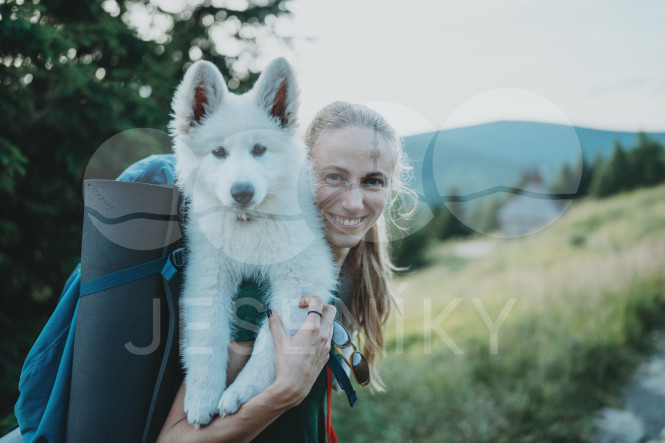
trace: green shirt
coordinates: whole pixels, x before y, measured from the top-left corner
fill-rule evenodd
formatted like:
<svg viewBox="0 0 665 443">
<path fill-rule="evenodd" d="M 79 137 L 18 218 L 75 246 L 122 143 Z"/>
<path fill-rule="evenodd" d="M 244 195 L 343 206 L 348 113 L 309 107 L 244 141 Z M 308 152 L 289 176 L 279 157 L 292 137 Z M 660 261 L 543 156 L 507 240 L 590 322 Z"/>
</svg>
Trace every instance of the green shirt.
<svg viewBox="0 0 665 443">
<path fill-rule="evenodd" d="M 245 279 L 239 286 L 234 302 L 232 313 L 233 317 L 232 322 L 233 327 L 232 336 L 233 341 L 255 341 L 261 322 L 266 318 L 267 305 L 266 307 L 265 297 L 270 288 L 265 284 L 260 284 L 253 280 Z"/>
<path fill-rule="evenodd" d="M 323 370 L 315 382 L 308 396 L 297 406 L 287 411 L 279 417 L 252 441 L 256 442 L 326 442 L 325 423 L 325 405 L 326 381 L 325 370 Z M 252 280 L 245 280 L 239 286 L 235 300 L 235 309 L 234 328 L 232 336 L 234 341 L 254 341 L 262 321 L 266 317 L 266 309 L 265 298 L 269 288 Z"/>
</svg>

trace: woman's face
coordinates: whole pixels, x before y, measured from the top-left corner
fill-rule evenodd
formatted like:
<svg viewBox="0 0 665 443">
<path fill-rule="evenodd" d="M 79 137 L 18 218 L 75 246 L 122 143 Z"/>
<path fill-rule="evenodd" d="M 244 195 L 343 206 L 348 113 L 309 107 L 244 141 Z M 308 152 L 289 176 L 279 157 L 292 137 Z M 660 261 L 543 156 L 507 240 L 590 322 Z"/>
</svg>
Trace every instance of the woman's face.
<svg viewBox="0 0 665 443">
<path fill-rule="evenodd" d="M 383 137 L 372 129 L 352 126 L 343 128 L 324 131 L 319 137 L 311 155 L 315 172 L 319 181 L 317 193 L 317 203 L 323 215 L 327 237 L 335 249 L 354 247 L 375 223 L 384 210 L 389 194 L 391 173 L 394 165 L 391 149 Z"/>
</svg>

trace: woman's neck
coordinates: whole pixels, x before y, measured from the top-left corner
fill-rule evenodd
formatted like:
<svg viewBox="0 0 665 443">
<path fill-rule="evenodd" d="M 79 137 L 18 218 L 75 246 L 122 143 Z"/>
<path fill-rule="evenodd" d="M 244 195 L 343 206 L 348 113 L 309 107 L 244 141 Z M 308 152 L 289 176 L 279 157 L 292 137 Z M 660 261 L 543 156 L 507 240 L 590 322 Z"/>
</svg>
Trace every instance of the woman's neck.
<svg viewBox="0 0 665 443">
<path fill-rule="evenodd" d="M 336 271 L 338 276 L 339 276 L 342 266 L 349 252 L 350 248 L 333 248 L 332 251 L 335 264 Z"/>
</svg>

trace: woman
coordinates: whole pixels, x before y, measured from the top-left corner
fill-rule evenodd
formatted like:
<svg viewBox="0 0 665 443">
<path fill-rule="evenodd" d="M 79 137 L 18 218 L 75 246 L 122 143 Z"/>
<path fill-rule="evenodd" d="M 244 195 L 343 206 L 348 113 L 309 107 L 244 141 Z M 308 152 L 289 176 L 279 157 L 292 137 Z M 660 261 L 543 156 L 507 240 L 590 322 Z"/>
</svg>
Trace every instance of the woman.
<svg viewBox="0 0 665 443">
<path fill-rule="evenodd" d="M 342 319 L 352 330 L 361 332 L 364 339 L 363 351 L 372 370 L 372 385 L 380 391 L 381 385 L 376 369 L 376 357 L 383 349 L 383 327 L 389 316 L 392 295 L 389 286 L 392 268 L 387 251 L 384 212 L 390 214 L 392 204 L 403 194 L 410 192 L 402 183 L 407 170 L 400 140 L 387 122 L 377 113 L 364 106 L 340 102 L 336 102 L 323 108 L 315 117 L 305 134 L 305 142 L 310 150 L 313 168 L 319 181 L 316 199 L 324 221 L 326 235 L 330 243 L 339 274 Z M 328 359 L 333 321 L 337 310 L 317 297 L 305 296 L 299 304 L 303 308 L 321 312 L 323 316 L 309 315 L 303 328 L 292 337 L 285 333 L 278 312 L 267 310 L 275 347 L 275 357 L 278 375 L 271 386 L 242 406 L 235 415 L 215 418 L 209 425 L 197 430 L 190 425 L 183 410 L 185 386 L 183 381 L 157 441 L 250 441 L 258 436 L 258 440 L 325 440 L 323 417 L 325 382 L 322 370 Z M 226 379 L 231 383 L 247 361 L 252 345 L 252 341 L 237 341 L 231 347 Z M 310 353 L 291 351 L 303 347 L 313 349 Z"/>
</svg>

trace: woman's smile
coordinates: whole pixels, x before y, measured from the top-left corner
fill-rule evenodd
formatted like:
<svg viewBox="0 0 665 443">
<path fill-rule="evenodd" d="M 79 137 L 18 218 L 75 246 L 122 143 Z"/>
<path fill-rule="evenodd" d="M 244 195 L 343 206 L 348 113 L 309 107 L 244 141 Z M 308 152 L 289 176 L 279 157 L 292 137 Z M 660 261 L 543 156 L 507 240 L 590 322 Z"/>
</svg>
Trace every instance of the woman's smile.
<svg viewBox="0 0 665 443">
<path fill-rule="evenodd" d="M 333 214 L 329 212 L 327 214 L 329 218 L 330 218 L 334 221 L 336 225 L 341 227 L 345 229 L 354 229 L 360 227 L 367 216 L 355 217 L 344 217 Z"/>
</svg>

